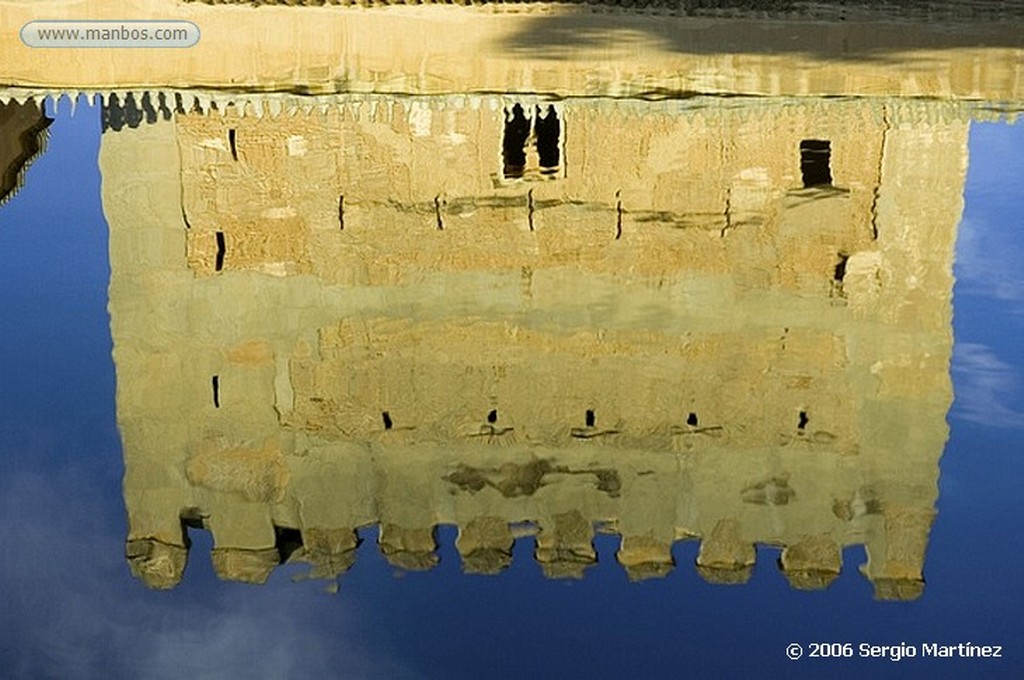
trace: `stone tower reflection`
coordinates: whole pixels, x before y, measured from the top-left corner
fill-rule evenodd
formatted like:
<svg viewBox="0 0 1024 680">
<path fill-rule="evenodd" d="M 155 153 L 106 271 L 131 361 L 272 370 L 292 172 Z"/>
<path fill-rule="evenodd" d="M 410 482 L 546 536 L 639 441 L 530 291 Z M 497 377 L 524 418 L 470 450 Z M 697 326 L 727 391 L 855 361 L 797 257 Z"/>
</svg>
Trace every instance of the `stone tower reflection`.
<svg viewBox="0 0 1024 680">
<path fill-rule="evenodd" d="M 556 103 L 464 96 L 447 98 L 249 99 L 215 111 L 178 100 L 176 115 L 104 135 L 101 156 L 105 210 L 111 227 L 111 310 L 129 525 L 127 553 L 133 572 L 153 588 L 174 587 L 186 567 L 188 525 L 213 532 L 215 568 L 223 578 L 261 583 L 285 559 L 310 561 L 314 577 L 335 578 L 354 564 L 360 527 L 379 525 L 379 548 L 391 563 L 409 570 L 437 564 L 435 526 L 454 523 L 465 570 L 493 574 L 509 564 L 515 539 L 535 535 L 537 560 L 549 577 L 580 577 L 596 560 L 595 531 L 620 535 L 617 559 L 634 579 L 663 576 L 673 568 L 673 542 L 699 538 L 698 573 L 713 583 L 743 583 L 754 568 L 756 543 L 782 547 L 780 567 L 795 588 L 825 588 L 840 572 L 843 547 L 865 545 L 865 573 L 882 599 L 919 596 L 950 401 L 952 259 L 967 161 L 968 114 L 954 105 L 877 101 L 693 100 L 685 104 L 587 100 Z"/>
</svg>

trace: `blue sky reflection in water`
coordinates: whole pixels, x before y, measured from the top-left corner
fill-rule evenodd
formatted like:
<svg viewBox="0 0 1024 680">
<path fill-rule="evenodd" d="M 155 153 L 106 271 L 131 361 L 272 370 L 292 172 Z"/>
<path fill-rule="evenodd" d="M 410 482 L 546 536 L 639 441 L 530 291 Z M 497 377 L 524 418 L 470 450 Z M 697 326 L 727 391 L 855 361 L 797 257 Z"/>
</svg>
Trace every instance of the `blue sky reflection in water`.
<svg viewBox="0 0 1024 680">
<path fill-rule="evenodd" d="M 1017 484 L 1024 467 L 1018 444 L 1023 412 L 1020 334 L 1024 320 L 1020 205 L 1024 200 L 1024 125 L 973 124 L 964 214 L 957 249 L 953 372 L 956 400 L 950 414 L 951 436 L 941 463 L 939 513 L 929 540 L 924 597 L 914 603 L 875 602 L 870 584 L 855 569 L 865 559 L 861 547 L 845 550 L 843 575 L 825 592 L 792 590 L 775 566 L 778 550 L 760 547 L 752 581 L 738 588 L 706 584 L 693 570 L 697 542 L 676 543 L 677 569 L 666 578 L 631 584 L 615 559 L 616 537 L 597 536 L 598 563 L 581 582 L 546 580 L 532 557 L 532 539 L 517 541 L 511 567 L 495 578 L 461 574 L 452 526 L 439 531 L 441 564 L 431 572 L 396 575 L 374 546 L 375 530 L 364 530 L 358 559 L 334 597 L 316 583 L 290 583 L 291 568 L 279 569 L 265 588 L 218 582 L 209 561 L 210 538 L 196 533 L 189 569 L 181 586 L 170 592 L 150 592 L 130 577 L 123 556 L 125 523 L 120 481 L 123 467 L 114 411 L 114 378 L 105 291 L 109 273 L 96 158 L 100 135 L 97 110 L 85 108 L 70 118 L 65 108 L 52 126 L 48 150 L 30 169 L 24 189 L 0 211 L 0 294 L 5 318 L 0 339 L 2 370 L 0 440 L 7 470 L 0 481 L 3 533 L 0 665 L 8 677 L 624 677 L 720 677 L 748 673 L 792 677 L 933 677 L 964 673 L 987 677 L 1021 677 L 1024 585 L 1016 543 L 1023 507 Z M 970 642 L 1005 645 L 1004 660 L 992 661 L 786 660 L 785 645 L 817 641 L 889 643 Z"/>
</svg>

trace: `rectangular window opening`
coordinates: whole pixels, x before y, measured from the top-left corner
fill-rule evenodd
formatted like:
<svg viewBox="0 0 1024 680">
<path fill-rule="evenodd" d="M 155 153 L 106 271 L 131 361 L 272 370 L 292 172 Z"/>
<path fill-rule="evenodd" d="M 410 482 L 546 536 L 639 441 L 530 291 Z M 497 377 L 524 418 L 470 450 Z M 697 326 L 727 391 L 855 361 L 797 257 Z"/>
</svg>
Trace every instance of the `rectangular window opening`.
<svg viewBox="0 0 1024 680">
<path fill-rule="evenodd" d="M 526 118 L 523 108 L 520 104 L 515 104 L 511 110 L 505 109 L 505 116 L 503 142 L 503 176 L 507 179 L 523 178 L 526 167 L 526 146 L 530 133 L 530 121 Z"/>
<path fill-rule="evenodd" d="M 526 107 L 518 103 L 504 110 L 504 126 L 502 140 L 502 178 L 507 179 L 533 179 L 558 177 L 563 171 L 563 139 L 564 127 L 554 105 Z"/>
<path fill-rule="evenodd" d="M 830 140 L 801 140 L 800 147 L 801 170 L 804 188 L 832 185 L 832 179 L 830 165 Z"/>
<path fill-rule="evenodd" d="M 537 106 L 534 126 L 537 150 L 539 159 L 540 172 L 545 175 L 553 175 L 557 173 L 560 166 L 560 149 L 561 123 L 553 106 L 549 105 L 545 113 Z"/>
</svg>

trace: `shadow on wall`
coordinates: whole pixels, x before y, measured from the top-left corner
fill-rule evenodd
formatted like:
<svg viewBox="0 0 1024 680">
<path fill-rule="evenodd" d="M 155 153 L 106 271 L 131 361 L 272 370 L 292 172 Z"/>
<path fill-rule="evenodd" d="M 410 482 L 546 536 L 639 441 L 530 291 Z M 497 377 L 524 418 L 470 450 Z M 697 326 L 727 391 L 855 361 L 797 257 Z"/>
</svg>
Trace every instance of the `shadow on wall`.
<svg viewBox="0 0 1024 680">
<path fill-rule="evenodd" d="M 26 171 L 35 159 L 46 151 L 47 129 L 53 121 L 44 114 L 40 105 L 32 100 L 20 104 L 15 101 L 0 104 L 0 207 L 14 196 L 23 184 Z"/>
<path fill-rule="evenodd" d="M 820 59 L 890 61 L 897 52 L 959 48 L 1024 48 L 1024 2 L 982 2 L 967 4 L 944 1 L 925 1 L 882 4 L 860 0 L 816 3 L 782 0 L 759 2 L 736 0 L 624 0 L 620 3 L 574 0 L 578 7 L 564 8 L 561 13 L 539 15 L 506 41 L 504 49 L 533 58 L 566 59 L 583 50 L 632 50 L 638 48 L 656 48 L 680 53 L 703 54 L 801 54 Z M 729 21 L 671 21 L 666 15 Z M 625 11 L 607 12 L 610 4 Z M 628 12 L 634 6 L 637 14 Z"/>
</svg>

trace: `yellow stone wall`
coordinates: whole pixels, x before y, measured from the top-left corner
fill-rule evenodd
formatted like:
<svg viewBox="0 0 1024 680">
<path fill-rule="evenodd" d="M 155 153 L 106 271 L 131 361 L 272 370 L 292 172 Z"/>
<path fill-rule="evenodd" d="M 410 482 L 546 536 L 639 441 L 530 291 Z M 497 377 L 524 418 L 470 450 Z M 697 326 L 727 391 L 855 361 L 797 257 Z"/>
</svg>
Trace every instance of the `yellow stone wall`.
<svg viewBox="0 0 1024 680">
<path fill-rule="evenodd" d="M 535 3 L 465 7 L 442 4 L 360 7 L 315 7 L 212 5 L 165 0 L 0 0 L 0 25 L 10 28 L 10 39 L 0 43 L 0 86 L 71 90 L 194 88 L 226 90 L 332 93 L 442 94 L 476 92 L 549 93 L 556 96 L 664 96 L 668 93 L 716 93 L 782 96 L 890 96 L 1018 102 L 1024 95 L 1024 79 L 1019 11 L 1006 18 L 980 17 L 978 21 L 890 21 L 891 17 L 852 13 L 842 22 L 779 16 L 770 22 L 750 13 L 722 18 L 664 16 L 625 9 L 592 13 L 586 7 Z M 51 49 L 26 47 L 14 33 L 33 20 L 188 20 L 202 31 L 198 45 L 183 49 Z"/>
<path fill-rule="evenodd" d="M 284 128 L 273 117 L 239 116 L 233 106 L 226 116 L 185 115 L 176 117 L 185 174 L 184 207 L 189 226 L 189 260 L 197 273 L 215 272 L 219 231 L 224 235 L 223 268 L 280 273 L 314 273 L 324 281 L 365 285 L 392 284 L 434 270 L 538 271 L 570 267 L 608 275 L 658 276 L 667 282 L 700 273 L 727 273 L 743 284 L 828 289 L 840 257 L 871 246 L 871 219 L 881 160 L 885 106 L 857 104 L 770 106 L 752 102 L 746 107 L 680 108 L 644 113 L 642 108 L 612 101 L 563 103 L 555 107 L 562 122 L 563 177 L 533 182 L 504 179 L 501 172 L 503 117 L 511 103 L 472 97 L 462 109 L 437 109 L 413 99 L 359 114 L 353 106 L 297 116 Z M 801 190 L 800 143 L 808 138 L 831 141 L 834 190 Z M 751 260 L 751 234 L 764 261 Z"/>
<path fill-rule="evenodd" d="M 918 594 L 949 407 L 953 246 L 961 208 L 968 122 L 937 105 L 902 102 L 729 103 L 714 110 L 626 110 L 618 103 L 564 104 L 565 177 L 542 182 L 494 182 L 500 167 L 500 114 L 471 107 L 448 114 L 429 101 L 430 126 L 409 126 L 412 101 L 397 99 L 390 119 L 358 118 L 345 108 L 285 117 L 178 116 L 173 120 L 105 134 L 101 152 L 104 206 L 111 228 L 111 314 L 118 378 L 118 417 L 124 439 L 130 560 L 144 580 L 166 588 L 181 574 L 182 518 L 212 530 L 222 576 L 258 582 L 269 574 L 283 528 L 300 530 L 316 575 L 332 577 L 352 564 L 355 529 L 377 523 L 385 556 L 408 569 L 432 566 L 436 524 L 458 524 L 467 569 L 496 571 L 510 559 L 509 537 L 537 535 L 537 558 L 551 576 L 578 576 L 596 559 L 591 538 L 599 528 L 623 537 L 617 558 L 635 579 L 667 573 L 675 540 L 701 537 L 698 571 L 712 581 L 741 582 L 750 574 L 754 543 L 782 546 L 787 576 L 797 587 L 823 587 L 839 572 L 841 547 L 867 544 L 866 572 L 884 597 Z M 834 189 L 802 189 L 799 177 L 799 140 L 832 138 Z M 443 230 L 414 208 L 443 191 L 449 206 L 473 204 L 465 216 L 446 212 Z M 220 230 L 227 246 L 222 269 L 211 268 L 207 249 Z M 536 221 L 532 232 L 519 204 L 532 188 Z M 844 281 L 835 281 L 836 256 L 847 255 Z M 336 198 L 346 195 L 345 229 L 338 223 Z M 611 229 L 623 201 L 622 236 Z"/>
</svg>

